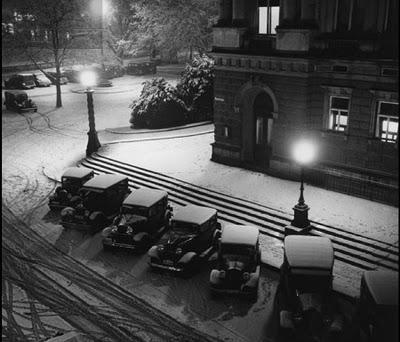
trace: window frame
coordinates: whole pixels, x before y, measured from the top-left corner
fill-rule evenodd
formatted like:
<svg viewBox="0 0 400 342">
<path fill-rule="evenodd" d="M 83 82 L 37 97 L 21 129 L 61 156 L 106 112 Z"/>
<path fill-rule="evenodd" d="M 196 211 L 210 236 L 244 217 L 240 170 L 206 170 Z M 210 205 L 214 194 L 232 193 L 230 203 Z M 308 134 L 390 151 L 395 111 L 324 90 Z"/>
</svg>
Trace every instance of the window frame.
<svg viewBox="0 0 400 342">
<path fill-rule="evenodd" d="M 391 115 L 383 114 L 380 113 L 381 104 L 385 103 L 390 104 L 394 104 L 398 106 L 398 102 L 379 99 L 375 101 L 375 134 L 375 138 L 377 138 L 381 141 L 387 143 L 392 143 L 397 144 L 398 142 L 399 128 L 399 116 L 396 117 Z M 384 138 L 383 139 L 380 124 L 380 117 L 388 118 L 388 122 L 387 129 L 385 132 L 386 137 L 388 136 L 389 132 L 388 128 L 389 128 L 390 119 L 392 118 L 397 119 L 397 132 L 395 133 L 389 133 L 392 135 L 396 135 L 396 139 L 392 139 Z"/>
<path fill-rule="evenodd" d="M 330 94 L 329 97 L 328 118 L 328 130 L 335 132 L 346 132 L 348 131 L 351 102 L 351 97 L 342 95 Z M 340 98 L 348 100 L 348 108 L 346 109 L 332 108 L 332 102 L 333 98 Z M 343 130 L 337 129 L 338 126 L 339 128 L 343 126 L 340 122 L 341 112 L 344 112 L 347 111 L 347 119 L 346 124 Z M 333 114 L 332 112 L 333 110 L 338 112 L 338 114 Z M 332 119 L 335 115 L 338 119 L 334 120 Z"/>
<path fill-rule="evenodd" d="M 280 5 L 275 6 L 271 5 L 271 0 L 267 0 L 267 1 L 266 5 L 261 5 L 257 4 L 258 25 L 257 35 L 258 34 L 266 36 L 274 36 L 277 34 L 276 29 L 277 26 L 279 26 L 280 10 Z M 261 34 L 260 29 L 260 8 L 266 8 L 266 32 Z M 276 26 L 272 28 L 272 8 L 276 6 L 279 10 L 278 15 L 278 22 Z"/>
</svg>

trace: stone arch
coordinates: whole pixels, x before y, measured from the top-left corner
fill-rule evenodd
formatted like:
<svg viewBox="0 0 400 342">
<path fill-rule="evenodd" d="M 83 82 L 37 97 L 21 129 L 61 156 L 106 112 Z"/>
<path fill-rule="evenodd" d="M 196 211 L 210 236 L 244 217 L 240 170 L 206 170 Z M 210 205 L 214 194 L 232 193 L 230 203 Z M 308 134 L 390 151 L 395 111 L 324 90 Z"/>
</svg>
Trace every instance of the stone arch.
<svg viewBox="0 0 400 342">
<path fill-rule="evenodd" d="M 237 93 L 234 99 L 234 106 L 235 110 L 240 110 L 246 97 L 251 94 L 253 95 L 253 102 L 258 93 L 265 91 L 269 95 L 272 101 L 274 109 L 273 113 L 275 120 L 278 116 L 278 103 L 275 95 L 271 88 L 265 84 L 257 82 L 257 83 L 252 81 L 248 81 L 243 85 L 241 87 Z"/>
<path fill-rule="evenodd" d="M 234 110 L 240 112 L 242 125 L 242 144 L 241 159 L 246 163 L 253 164 L 262 168 L 267 168 L 269 164 L 269 159 L 271 152 L 271 139 L 273 120 L 277 119 L 278 115 L 278 103 L 276 97 L 271 88 L 264 84 L 257 82 L 249 81 L 241 87 L 234 99 Z M 265 151 L 260 156 L 259 146 L 257 146 L 255 141 L 256 137 L 256 118 L 255 101 L 261 96 L 267 97 L 265 102 L 270 104 L 268 109 L 270 112 L 265 122 L 266 132 Z M 261 156 L 265 154 L 265 158 Z"/>
</svg>

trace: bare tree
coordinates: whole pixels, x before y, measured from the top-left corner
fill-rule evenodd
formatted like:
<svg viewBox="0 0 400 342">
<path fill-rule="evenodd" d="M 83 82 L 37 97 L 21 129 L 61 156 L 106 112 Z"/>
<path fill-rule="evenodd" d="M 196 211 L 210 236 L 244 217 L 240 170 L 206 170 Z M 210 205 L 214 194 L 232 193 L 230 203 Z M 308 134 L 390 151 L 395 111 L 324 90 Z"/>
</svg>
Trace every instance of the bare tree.
<svg viewBox="0 0 400 342">
<path fill-rule="evenodd" d="M 87 16 L 84 15 L 84 1 L 80 0 L 37 0 L 33 1 L 29 0 L 18 0 L 9 5 L 7 13 L 10 18 L 12 27 L 11 32 L 7 32 L 8 43 L 12 42 L 12 47 L 21 50 L 21 48 L 34 65 L 43 72 L 43 66 L 41 62 L 51 61 L 54 65 L 56 70 L 56 107 L 62 107 L 61 90 L 59 79 L 61 75 L 61 67 L 65 58 L 67 49 L 70 48 L 74 37 L 73 33 L 74 29 L 87 26 Z M 3 26 L 8 23 L 4 23 L 4 15 L 3 18 Z"/>
</svg>

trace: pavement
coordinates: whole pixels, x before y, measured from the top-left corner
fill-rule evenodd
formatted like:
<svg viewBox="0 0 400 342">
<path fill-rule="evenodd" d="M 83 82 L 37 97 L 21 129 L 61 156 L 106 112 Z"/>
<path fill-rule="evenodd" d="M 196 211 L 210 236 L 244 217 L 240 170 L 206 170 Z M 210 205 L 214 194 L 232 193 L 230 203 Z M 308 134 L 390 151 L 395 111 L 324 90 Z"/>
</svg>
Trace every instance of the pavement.
<svg viewBox="0 0 400 342">
<path fill-rule="evenodd" d="M 210 122 L 201 122 L 177 127 L 155 130 L 151 129 L 132 129 L 129 127 L 121 127 L 109 128 L 98 132 L 99 138 L 103 146 L 99 154 L 112 158 L 114 157 L 112 150 L 107 149 L 106 145 L 120 144 L 124 144 L 128 142 L 135 142 L 150 141 L 191 137 L 206 134 L 211 134 L 214 130 L 214 125 Z M 363 270 L 339 260 L 335 260 L 333 288 L 337 292 L 350 298 L 358 297 L 359 292 L 360 281 Z M 282 244 L 267 240 L 261 241 L 262 257 L 262 262 L 267 266 L 277 270 L 283 261 Z M 54 179 L 59 180 L 63 171 L 61 168 L 56 169 L 48 167 L 43 170 L 47 176 Z M 248 192 L 244 197 L 248 199 L 252 199 L 251 188 L 249 188 Z M 382 204 L 372 202 L 368 205 L 375 206 L 377 211 Z M 119 157 L 119 161 L 134 164 L 129 158 L 122 160 Z M 357 217 L 353 216 L 353 220 L 357 221 Z M 353 215 L 358 215 L 356 210 Z M 199 165 L 193 165 L 194 169 Z M 393 241 L 394 245 L 398 242 Z M 222 164 L 220 167 L 225 168 Z"/>
</svg>

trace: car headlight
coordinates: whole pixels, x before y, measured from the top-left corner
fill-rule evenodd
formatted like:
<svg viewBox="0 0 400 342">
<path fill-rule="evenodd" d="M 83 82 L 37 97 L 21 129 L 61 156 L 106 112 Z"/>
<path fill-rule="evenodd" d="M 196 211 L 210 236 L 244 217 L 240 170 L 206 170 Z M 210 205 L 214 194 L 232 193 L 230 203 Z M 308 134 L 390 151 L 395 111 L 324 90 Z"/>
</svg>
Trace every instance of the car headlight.
<svg viewBox="0 0 400 342">
<path fill-rule="evenodd" d="M 227 273 L 223 270 L 221 270 L 219 274 L 219 276 L 221 279 L 225 278 L 226 274 Z"/>
<path fill-rule="evenodd" d="M 177 248 L 176 250 L 176 254 L 179 254 L 177 255 L 182 254 L 183 251 L 182 248 Z"/>
<path fill-rule="evenodd" d="M 160 251 L 160 252 L 164 250 L 164 246 L 162 245 L 158 245 L 157 250 Z"/>
<path fill-rule="evenodd" d="M 25 86 L 27 84 L 25 82 L 21 82 L 23 83 L 21 84 Z"/>
<path fill-rule="evenodd" d="M 248 279 L 249 281 L 250 276 L 251 275 L 247 272 L 244 272 L 243 275 L 243 279 L 247 281 Z"/>
</svg>

